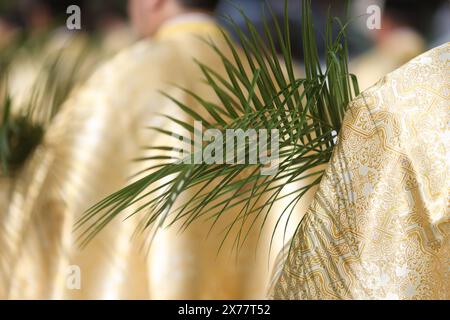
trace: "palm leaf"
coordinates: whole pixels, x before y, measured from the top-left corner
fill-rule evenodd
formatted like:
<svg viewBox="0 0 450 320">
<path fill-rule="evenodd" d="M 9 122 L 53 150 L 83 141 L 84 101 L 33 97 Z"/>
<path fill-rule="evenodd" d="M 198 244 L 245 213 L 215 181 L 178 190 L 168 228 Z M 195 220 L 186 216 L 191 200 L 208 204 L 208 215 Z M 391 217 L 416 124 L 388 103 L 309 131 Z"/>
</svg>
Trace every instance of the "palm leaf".
<svg viewBox="0 0 450 320">
<path fill-rule="evenodd" d="M 248 17 L 241 10 L 247 29 L 245 33 L 230 17 L 226 17 L 239 38 L 243 54 L 238 53 L 239 49 L 224 31 L 223 36 L 231 52 L 231 59 L 227 56 L 213 43 L 207 42 L 221 59 L 227 78 L 220 75 L 207 66 L 197 61 L 207 83 L 217 95 L 220 104 L 208 101 L 186 90 L 202 107 L 214 122 L 203 121 L 208 128 L 241 130 L 256 129 L 279 130 L 279 169 L 273 176 L 261 175 L 262 164 L 191 164 L 180 161 L 169 161 L 161 163 L 143 171 L 144 176 L 101 201 L 86 212 L 76 225 L 81 244 L 85 245 L 112 220 L 128 209 L 130 215 L 141 215 L 139 231 L 157 230 L 159 227 L 181 221 L 183 231 L 200 218 L 212 221 L 212 227 L 217 226 L 221 218 L 232 208 L 238 208 L 239 212 L 225 228 L 224 242 L 233 229 L 238 230 L 235 242 L 236 249 L 242 245 L 251 231 L 259 226 L 259 231 L 263 228 L 274 203 L 293 194 L 285 191 L 287 185 L 312 178 L 304 187 L 294 192 L 294 198 L 278 219 L 286 214 L 291 215 L 296 205 L 305 193 L 320 182 L 323 172 L 318 168 L 329 161 L 348 103 L 359 93 L 356 78 L 348 73 L 348 50 L 345 38 L 346 25 L 341 24 L 340 20 L 329 18 L 324 39 L 326 47 L 324 68 L 319 56 L 309 0 L 304 0 L 302 7 L 302 37 L 304 52 L 305 78 L 297 78 L 292 58 L 287 3 L 284 22 L 275 21 L 275 37 L 271 32 L 266 21 L 263 34 L 258 33 Z M 195 133 L 194 127 L 189 123 L 169 118 L 186 130 L 178 136 L 189 140 Z M 180 101 L 173 99 L 183 112 L 194 119 L 203 119 L 198 111 Z M 167 156 L 168 145 L 150 148 Z M 157 128 L 159 133 L 173 138 L 173 133 Z M 333 26 L 336 22 L 340 28 L 339 34 L 333 35 Z M 245 151 L 246 160 L 253 148 L 248 144 Z M 188 200 L 178 202 L 179 197 L 189 193 Z M 276 52 L 277 47 L 282 49 L 281 61 Z M 266 148 L 274 142 L 269 139 Z M 204 152 L 203 146 L 195 152 Z"/>
</svg>

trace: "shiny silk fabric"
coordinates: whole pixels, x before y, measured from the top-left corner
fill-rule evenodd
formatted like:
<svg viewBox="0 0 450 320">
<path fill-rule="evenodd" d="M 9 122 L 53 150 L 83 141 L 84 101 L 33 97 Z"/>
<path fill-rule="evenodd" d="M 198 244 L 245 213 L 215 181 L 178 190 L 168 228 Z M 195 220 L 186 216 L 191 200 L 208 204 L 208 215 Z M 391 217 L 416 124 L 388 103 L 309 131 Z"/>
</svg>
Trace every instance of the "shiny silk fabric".
<svg viewBox="0 0 450 320">
<path fill-rule="evenodd" d="M 320 187 L 292 242 L 289 253 L 278 272 L 271 296 L 276 299 L 450 299 L 449 211 L 448 207 L 450 179 L 450 108 L 450 44 L 447 43 L 420 56 L 388 75 L 357 98 L 351 105 L 347 114 L 331 161 L 322 180 Z"/>
<path fill-rule="evenodd" d="M 256 237 L 250 237 L 247 246 L 236 256 L 232 251 L 232 240 L 216 255 L 228 221 L 222 221 L 213 234 L 206 238 L 210 224 L 197 223 L 181 234 L 174 228 L 160 230 L 148 253 L 142 249 L 139 237 L 132 241 L 138 217 L 125 220 L 126 213 L 114 220 L 82 250 L 77 246 L 73 228 L 74 224 L 86 210 L 106 196 L 125 186 L 130 176 L 143 168 L 130 160 L 142 156 L 142 146 L 173 146 L 173 140 L 160 137 L 146 127 L 152 126 L 175 132 L 181 130 L 158 113 L 166 114 L 188 121 L 176 105 L 159 92 L 163 91 L 190 106 L 196 106 L 195 100 L 174 85 L 190 90 L 206 100 L 218 101 L 213 91 L 202 82 L 203 77 L 193 58 L 213 68 L 219 75 L 226 76 L 219 57 L 200 37 L 212 40 L 223 54 L 231 55 L 219 29 L 212 20 L 204 18 L 168 24 L 161 29 L 155 39 L 142 41 L 125 50 L 99 68 L 90 79 L 71 96 L 49 130 L 44 142 L 16 182 L 14 194 L 2 225 L 11 233 L 1 238 L 1 248 L 8 248 L 8 255 L 6 273 L 0 287 L 4 298 L 43 299 L 231 299 L 264 297 L 267 289 L 264 277 L 268 277 L 267 261 L 255 257 Z M 75 275 L 73 265 L 81 270 L 81 286 L 78 290 L 67 283 Z"/>
</svg>

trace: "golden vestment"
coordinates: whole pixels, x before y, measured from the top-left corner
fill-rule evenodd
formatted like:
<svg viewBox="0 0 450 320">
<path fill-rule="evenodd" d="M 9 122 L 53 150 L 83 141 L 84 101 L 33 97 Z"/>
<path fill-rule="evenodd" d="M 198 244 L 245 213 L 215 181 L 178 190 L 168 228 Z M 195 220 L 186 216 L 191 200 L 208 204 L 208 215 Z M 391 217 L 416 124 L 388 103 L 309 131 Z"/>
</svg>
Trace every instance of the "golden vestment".
<svg viewBox="0 0 450 320">
<path fill-rule="evenodd" d="M 449 195 L 450 179 L 450 104 L 450 43 L 447 43 L 416 58 L 388 75 L 357 98 L 351 105 L 345 119 L 330 163 L 323 178 L 319 189 L 294 238 L 288 255 L 278 272 L 271 296 L 277 299 L 450 299 Z"/>
<path fill-rule="evenodd" d="M 203 83 L 200 69 L 193 61 L 193 57 L 225 76 L 225 71 L 217 54 L 198 37 L 210 38 L 224 54 L 230 54 L 219 28 L 209 19 L 192 20 L 169 24 L 161 28 L 155 39 L 142 41 L 123 51 L 110 61 L 102 65 L 87 82 L 71 96 L 49 130 L 41 147 L 37 149 L 21 178 L 10 206 L 8 216 L 21 226 L 16 237 L 8 238 L 13 250 L 9 280 L 5 288 L 7 298 L 82 299 L 179 299 L 212 298 L 231 299 L 264 297 L 267 289 L 258 269 L 267 267 L 254 257 L 255 246 L 248 245 L 237 258 L 226 248 L 217 256 L 217 252 L 223 233 L 205 238 L 210 226 L 199 223 L 180 235 L 177 228 L 160 230 L 147 257 L 140 249 L 138 241 L 130 241 L 136 226 L 134 219 L 114 219 L 86 248 L 78 249 L 72 229 L 75 222 L 89 208 L 104 197 L 123 187 L 131 175 L 141 168 L 130 160 L 142 156 L 142 147 L 152 145 L 173 147 L 173 139 L 158 140 L 154 132 L 145 128 L 150 126 L 172 130 L 171 122 L 157 114 L 166 114 L 179 118 L 183 116 L 177 106 L 158 91 L 162 91 L 191 106 L 195 105 L 195 100 L 173 85 L 189 89 L 205 99 L 217 100 L 211 89 Z M 68 288 L 67 279 L 72 266 L 80 267 L 82 284 L 79 289 Z"/>
<path fill-rule="evenodd" d="M 85 35 L 57 31 L 38 38 L 30 38 L 23 47 L 16 48 L 14 52 L 14 58 L 8 66 L 6 80 L 3 84 L 12 100 L 12 115 L 29 115 L 27 110 L 32 104 L 35 109 L 32 121 L 36 121 L 46 127 L 54 98 L 62 93 L 69 93 L 71 88 L 78 85 L 92 73 L 92 66 L 99 61 L 100 56 L 99 52 L 90 46 Z M 15 266 L 15 260 L 22 246 L 24 226 L 28 223 L 28 210 L 24 203 L 24 196 L 30 196 L 28 204 L 33 203 L 33 198 L 30 193 L 24 193 L 34 176 L 26 165 L 23 171 L 19 168 L 15 168 L 7 174 L 0 172 L 0 253 L 0 297 L 7 297 L 12 281 L 11 276 Z M 50 80 L 63 82 L 58 92 L 55 85 L 49 89 L 46 85 Z M 66 91 L 62 92 L 63 86 Z M 2 96 L 2 101 L 6 97 Z"/>
</svg>

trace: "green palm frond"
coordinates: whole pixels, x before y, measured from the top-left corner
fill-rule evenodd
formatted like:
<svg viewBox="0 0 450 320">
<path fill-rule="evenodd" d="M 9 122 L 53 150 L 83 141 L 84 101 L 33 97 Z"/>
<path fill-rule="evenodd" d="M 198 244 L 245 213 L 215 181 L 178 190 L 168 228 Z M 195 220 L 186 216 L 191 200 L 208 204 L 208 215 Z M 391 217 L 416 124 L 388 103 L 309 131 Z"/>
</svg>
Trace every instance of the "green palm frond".
<svg viewBox="0 0 450 320">
<path fill-rule="evenodd" d="M 260 174 L 265 164 L 189 164 L 184 157 L 174 161 L 169 151 L 181 151 L 170 146 L 153 146 L 148 148 L 158 156 L 139 159 L 153 164 L 140 173 L 141 178 L 101 201 L 85 213 L 76 225 L 82 245 L 86 244 L 111 221 L 127 209 L 132 209 L 131 214 L 141 216 L 139 231 L 149 230 L 181 221 L 183 230 L 199 219 L 210 219 L 214 227 L 231 208 L 239 208 L 239 214 L 226 227 L 224 241 L 233 229 L 237 230 L 236 248 L 244 243 L 250 231 L 256 228 L 263 228 L 273 204 L 281 199 L 294 195 L 294 199 L 281 215 L 291 215 L 295 206 L 305 193 L 320 182 L 323 172 L 318 169 L 329 161 L 348 103 L 359 93 L 356 78 L 348 73 L 348 50 L 345 37 L 346 27 L 339 19 L 330 17 L 324 37 L 326 48 L 324 66 L 319 56 L 312 18 L 310 1 L 304 0 L 302 6 L 302 37 L 304 52 L 305 77 L 300 78 L 296 75 L 291 48 L 287 1 L 284 21 L 274 21 L 275 37 L 268 23 L 264 22 L 264 32 L 260 34 L 245 13 L 241 11 L 247 28 L 245 33 L 232 19 L 228 18 L 242 46 L 240 50 L 224 31 L 223 36 L 231 52 L 232 59 L 225 55 L 214 43 L 207 42 L 221 59 L 227 78 L 221 76 L 208 66 L 197 61 L 208 86 L 212 88 L 221 104 L 209 102 L 187 90 L 185 91 L 202 106 L 201 112 L 170 97 L 189 117 L 202 122 L 205 128 L 215 128 L 224 132 L 228 129 L 243 130 L 254 129 L 279 130 L 279 167 L 277 172 L 270 176 Z M 178 136 L 189 141 L 196 133 L 193 124 L 168 117 L 184 129 L 185 133 Z M 306 180 L 304 187 L 292 193 L 286 192 L 286 185 Z M 173 138 L 173 133 L 160 128 L 152 128 L 161 134 Z M 248 143 L 245 150 L 246 160 L 255 147 Z M 336 23 L 341 31 L 333 35 L 333 27 Z M 180 203 L 179 198 L 188 193 L 188 199 Z M 265 146 L 269 149 L 274 141 L 270 139 Z M 203 145 L 196 152 L 203 152 L 207 146 Z M 276 50 L 281 47 L 281 59 Z M 273 12 L 269 8 L 269 14 L 274 17 Z"/>
<path fill-rule="evenodd" d="M 41 141 L 43 134 L 43 130 L 42 126 L 33 123 L 23 116 L 17 116 L 15 117 L 11 115 L 11 97 L 7 94 L 3 106 L 3 118 L 0 124 L 0 159 L 2 172 L 8 174 L 12 170 L 17 169 L 17 167 L 25 161 L 28 156 Z"/>
</svg>

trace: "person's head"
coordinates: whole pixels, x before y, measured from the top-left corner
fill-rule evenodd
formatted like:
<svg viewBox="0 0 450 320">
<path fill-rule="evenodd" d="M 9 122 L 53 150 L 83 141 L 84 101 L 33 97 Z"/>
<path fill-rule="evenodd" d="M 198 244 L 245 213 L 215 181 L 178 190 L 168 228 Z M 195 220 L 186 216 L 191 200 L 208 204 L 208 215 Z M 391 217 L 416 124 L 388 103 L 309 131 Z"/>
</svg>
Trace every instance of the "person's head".
<svg viewBox="0 0 450 320">
<path fill-rule="evenodd" d="M 129 14 L 133 25 L 137 32 L 142 36 L 150 36 L 154 35 L 162 24 L 169 19 L 184 13 L 195 12 L 201 12 L 212 13 L 215 9 L 219 1 L 220 0 L 129 0 L 128 4 L 129 8 Z"/>
<path fill-rule="evenodd" d="M 22 0 L 18 2 L 19 9 L 26 25 L 32 32 L 38 32 L 41 30 L 45 30 L 49 28 L 52 22 L 53 16 L 51 5 L 51 2 L 47 0 Z"/>
</svg>

